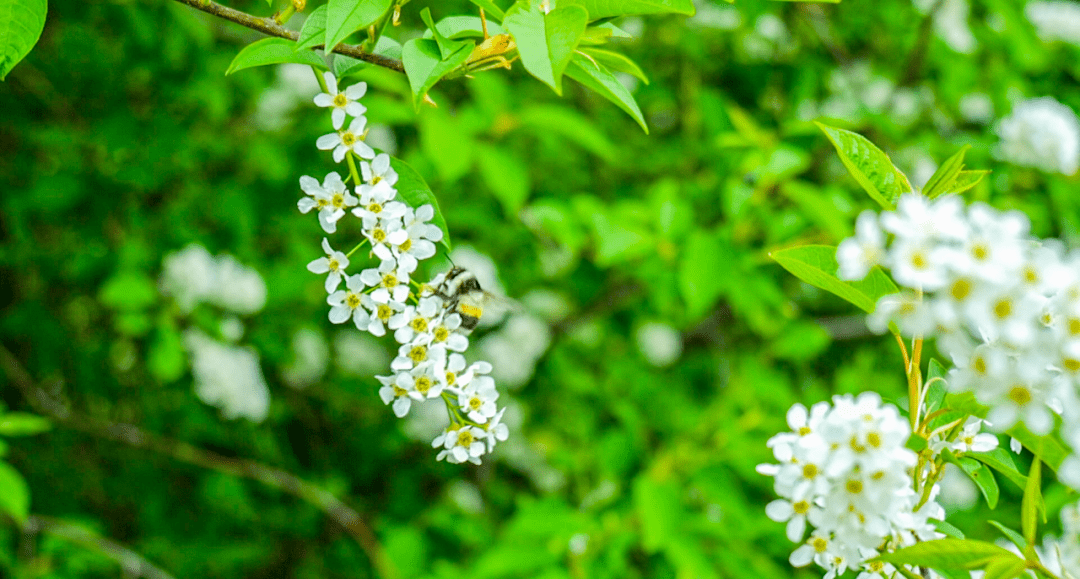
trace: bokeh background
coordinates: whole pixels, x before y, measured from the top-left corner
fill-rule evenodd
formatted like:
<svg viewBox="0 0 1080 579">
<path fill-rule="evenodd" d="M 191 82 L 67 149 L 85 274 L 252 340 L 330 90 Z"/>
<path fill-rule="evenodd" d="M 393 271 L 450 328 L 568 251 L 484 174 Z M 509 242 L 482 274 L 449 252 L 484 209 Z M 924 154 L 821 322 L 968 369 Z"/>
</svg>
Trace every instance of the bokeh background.
<svg viewBox="0 0 1080 579">
<path fill-rule="evenodd" d="M 526 307 L 475 332 L 472 353 L 494 363 L 512 434 L 481 467 L 436 462 L 430 444 L 442 410 L 397 419 L 378 397 L 375 373 L 385 373 L 393 344 L 327 322 L 322 279 L 304 270 L 321 253 L 319 224 L 296 210 L 299 177 L 336 169 L 314 139 L 330 130 L 328 116 L 309 102 L 318 89 L 310 69 L 286 64 L 223 74 L 238 49 L 261 36 L 168 0 L 53 1 L 41 42 L 0 87 L 0 338 L 3 348 L 0 397 L 8 409 L 54 415 L 49 432 L 4 440 L 5 459 L 28 481 L 34 525 L 21 530 L 8 518 L 0 528 L 0 575 L 20 578 L 158 576 L 123 553 L 137 553 L 173 577 L 341 577 L 606 578 L 817 577 L 817 570 L 790 570 L 783 526 L 764 517 L 772 482 L 754 472 L 790 404 L 872 389 L 904 405 L 904 377 L 894 341 L 870 334 L 853 307 L 792 278 L 767 258 L 770 250 L 802 243 L 836 243 L 849 234 L 857 212 L 872 207 L 810 120 L 827 119 L 870 137 L 920 186 L 943 159 L 968 144 L 967 167 L 994 171 L 969 197 L 1027 212 L 1038 235 L 1076 242 L 1080 199 L 1075 167 L 1080 131 L 1061 117 L 1036 117 L 1001 138 L 1001 123 L 1026 99 L 1047 97 L 1080 111 L 1080 3 L 1003 0 L 879 1 L 832 4 L 700 0 L 696 17 L 623 18 L 616 23 L 635 37 L 616 46 L 640 63 L 650 83 L 626 77 L 651 129 L 649 136 L 613 105 L 569 82 L 563 99 L 516 67 L 440 84 L 433 94 L 440 108 L 413 112 L 405 76 L 385 70 L 364 70 L 371 144 L 413 164 L 435 191 L 451 231 L 455 260 Z M 188 308 L 162 292 L 165 262 L 192 244 L 233 268 L 223 298 Z M 962 477 L 948 477 L 943 495 L 952 522 L 972 537 L 995 538 L 987 518 L 1018 527 L 1019 490 L 1002 480 L 1003 504 L 990 513 Z M 251 382 L 250 413 L 232 419 L 200 399 L 194 383 L 215 379 Z M 258 360 L 193 375 L 192 327 Z M 473 12 L 468 1 L 412 1 L 392 35 L 402 41 L 422 32 L 419 10 L 428 5 L 436 18 Z M 319 508 L 325 501 L 330 492 L 362 515 L 362 529 L 349 531 Z M 275 488 L 278 474 L 248 476 L 255 463 L 307 480 L 303 493 Z M 269 15 L 265 1 L 238 0 L 230 6 Z M 1045 491 L 1052 512 L 1069 498 L 1053 485 Z M 427 263 L 431 274 L 449 266 L 438 256 Z"/>
</svg>

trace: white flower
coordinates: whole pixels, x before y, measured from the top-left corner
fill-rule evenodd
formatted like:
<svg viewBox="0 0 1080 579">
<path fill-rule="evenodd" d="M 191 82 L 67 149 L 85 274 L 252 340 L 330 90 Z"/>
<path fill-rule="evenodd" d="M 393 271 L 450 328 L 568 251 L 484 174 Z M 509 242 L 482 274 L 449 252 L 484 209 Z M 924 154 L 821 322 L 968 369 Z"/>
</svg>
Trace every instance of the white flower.
<svg viewBox="0 0 1080 579">
<path fill-rule="evenodd" d="M 307 265 L 307 269 L 313 273 L 319 274 L 328 273 L 325 283 L 325 288 L 328 293 L 333 293 L 340 283 L 343 274 L 349 263 L 348 257 L 343 253 L 332 249 L 327 239 L 325 237 L 322 242 L 322 247 L 327 256 L 314 260 Z"/>
<path fill-rule="evenodd" d="M 252 314 L 261 310 L 265 306 L 267 295 L 267 287 L 262 277 L 257 271 L 242 264 L 230 255 L 226 254 L 218 257 L 216 261 L 216 275 L 214 291 L 208 298 L 209 301 L 227 310 L 240 314 Z"/>
<path fill-rule="evenodd" d="M 1001 140 L 994 152 L 997 157 L 1015 164 L 1032 167 L 1045 171 L 1073 175 L 1080 166 L 1080 121 L 1072 109 L 1050 96 L 1023 101 L 1016 105 L 1011 115 L 1001 120 L 997 127 L 997 133 Z"/>
<path fill-rule="evenodd" d="M 306 214 L 313 209 L 319 208 L 318 216 L 320 224 L 326 233 L 336 233 L 336 222 L 345 215 L 345 210 L 358 204 L 358 199 L 350 193 L 338 173 L 332 172 L 325 177 L 322 186 L 313 178 L 305 175 L 300 178 L 301 189 L 311 197 L 304 197 L 298 201 L 298 206 L 301 212 Z"/>
<path fill-rule="evenodd" d="M 415 271 L 418 261 L 432 257 L 436 251 L 435 243 L 443 238 L 443 231 L 436 226 L 428 223 L 434 216 L 433 207 L 429 204 L 425 204 L 414 212 L 410 207 L 403 216 L 407 234 L 406 239 L 396 243 L 393 247 L 393 252 L 400 264 L 408 271 Z"/>
<path fill-rule="evenodd" d="M 451 463 L 462 463 L 468 461 L 474 464 L 481 464 L 480 458 L 486 451 L 484 440 L 487 434 L 482 429 L 471 426 L 460 426 L 456 428 L 452 426 L 434 440 L 432 446 L 436 448 L 441 447 L 445 448 L 437 456 L 437 460 L 446 460 Z"/>
<path fill-rule="evenodd" d="M 407 306 L 402 313 L 394 316 L 389 323 L 389 328 L 395 330 L 394 339 L 400 344 L 407 344 L 413 341 L 414 337 L 423 334 L 427 334 L 435 325 L 435 317 L 440 313 L 442 302 L 440 298 L 434 296 L 420 299 L 418 306 Z"/>
<path fill-rule="evenodd" d="M 192 244 L 180 251 L 169 254 L 164 260 L 160 284 L 160 288 L 163 294 L 173 296 L 182 313 L 189 313 L 201 302 L 206 301 L 213 292 L 216 284 L 216 261 L 202 245 Z"/>
<path fill-rule="evenodd" d="M 378 269 L 372 268 L 363 270 L 360 275 L 365 284 L 378 289 L 371 293 L 371 298 L 378 303 L 396 303 L 403 306 L 409 294 L 409 286 L 410 281 L 409 274 L 398 267 L 397 263 L 392 260 L 383 260 Z"/>
<path fill-rule="evenodd" d="M 336 291 L 328 296 L 327 302 L 331 307 L 329 314 L 329 320 L 335 324 L 343 323 L 352 318 L 357 328 L 362 330 L 367 329 L 367 313 L 362 307 L 362 297 L 365 286 L 359 275 L 346 276 L 346 285 L 348 289 Z"/>
<path fill-rule="evenodd" d="M 447 354 L 445 347 L 440 344 L 430 344 L 419 342 L 414 343 L 401 345 L 398 351 L 398 356 L 391 362 L 391 368 L 396 371 L 404 371 L 413 369 L 420 366 L 429 361 L 435 364 L 435 368 L 445 364 L 444 360 Z"/>
<path fill-rule="evenodd" d="M 405 306 L 397 302 L 392 301 L 384 303 L 376 303 L 369 294 L 362 294 L 360 297 L 364 310 L 358 314 L 354 321 L 359 329 L 367 331 L 376 337 L 385 335 L 387 326 L 395 313 L 403 310 Z"/>
<path fill-rule="evenodd" d="M 398 179 L 398 174 L 391 167 L 391 161 L 389 155 L 382 153 L 374 157 L 370 163 L 366 161 L 361 161 L 361 172 L 364 183 L 361 187 L 366 187 L 375 186 L 382 182 L 391 187 L 395 185 Z"/>
<path fill-rule="evenodd" d="M 370 230 L 365 229 L 364 234 L 371 243 L 373 252 L 381 261 L 397 261 L 391 247 L 408 240 L 408 233 L 403 229 L 400 220 L 380 221 Z M 415 269 L 415 262 L 411 269 L 399 261 L 400 268 L 407 273 L 412 273 Z"/>
<path fill-rule="evenodd" d="M 195 378 L 195 393 L 204 403 L 219 407 L 225 419 L 243 417 L 255 422 L 261 422 L 267 417 L 269 406 L 269 392 L 262 374 L 257 353 L 252 349 L 226 345 L 214 340 L 197 330 L 187 330 L 184 335 L 184 343 L 191 356 L 192 373 Z"/>
<path fill-rule="evenodd" d="M 314 97 L 314 104 L 320 107 L 332 107 L 332 121 L 334 129 L 340 129 L 347 114 L 355 118 L 359 118 L 366 112 L 366 108 L 357 101 L 365 95 L 367 86 L 366 82 L 361 82 L 346 88 L 344 92 L 338 92 L 336 77 L 330 72 L 325 72 L 324 75 L 329 93 L 320 93 Z"/>
<path fill-rule="evenodd" d="M 461 316 L 455 312 L 444 316 L 433 329 L 431 333 L 433 343 L 445 344 L 447 349 L 459 352 L 463 352 L 468 348 L 469 342 L 468 338 L 464 335 L 457 331 L 460 327 L 461 323 Z"/>
<path fill-rule="evenodd" d="M 352 211 L 354 215 L 362 219 L 364 230 L 370 230 L 374 228 L 381 222 L 386 222 L 399 219 L 405 215 L 408 207 L 403 203 L 393 200 L 397 191 L 384 181 L 371 187 L 360 186 L 360 205 Z"/>
<path fill-rule="evenodd" d="M 347 129 L 321 136 L 316 143 L 317 148 L 321 150 L 333 150 L 334 161 L 340 163 L 345 157 L 347 152 L 351 151 L 356 155 L 365 159 L 372 159 L 375 155 L 374 150 L 364 142 L 364 128 L 367 121 L 363 116 L 353 119 Z"/>
<path fill-rule="evenodd" d="M 401 387 L 396 384 L 397 380 L 402 375 L 388 376 L 375 376 L 383 384 L 379 391 L 379 395 L 385 404 L 392 404 L 392 408 L 394 413 L 397 417 L 401 418 L 407 415 L 411 406 L 412 400 L 407 389 Z"/>
<path fill-rule="evenodd" d="M 765 508 L 766 515 L 775 522 L 787 522 L 786 531 L 787 538 L 793 542 L 799 542 L 805 532 L 807 521 L 807 515 L 813 507 L 810 502 L 804 499 L 793 503 L 782 499 L 771 501 Z"/>
<path fill-rule="evenodd" d="M 638 349 L 649 363 L 656 367 L 666 367 L 678 360 L 683 350 L 683 337 L 675 328 L 667 324 L 659 322 L 648 322 L 640 326 L 635 333 L 635 340 Z"/>
<path fill-rule="evenodd" d="M 466 413 L 469 419 L 478 424 L 482 424 L 495 415 L 497 408 L 495 403 L 499 396 L 493 379 L 488 376 L 478 376 L 467 385 L 458 389 L 458 402 L 462 412 Z"/>
<path fill-rule="evenodd" d="M 497 412 L 485 426 L 486 432 L 485 441 L 487 445 L 487 452 L 492 453 L 497 442 L 506 441 L 509 436 L 509 429 L 507 425 L 502 423 L 502 418 L 506 410 L 505 406 Z"/>
<path fill-rule="evenodd" d="M 1035 0 L 1027 3 L 1025 7 L 1025 14 L 1036 30 L 1040 38 L 1047 42 L 1060 41 L 1080 46 L 1080 3 L 1066 0 Z"/>
<path fill-rule="evenodd" d="M 844 280 L 862 280 L 873 267 L 881 263 L 885 255 L 885 238 L 877 220 L 877 215 L 871 211 L 864 211 L 858 217 L 856 223 L 856 235 L 841 242 L 837 249 L 837 259 L 839 264 L 838 277 Z"/>
<path fill-rule="evenodd" d="M 970 417 L 965 424 L 960 434 L 950 447 L 953 452 L 963 453 L 972 452 L 988 452 L 998 447 L 998 441 L 997 437 L 989 433 L 980 433 L 981 428 L 984 423 L 981 419 Z"/>
</svg>

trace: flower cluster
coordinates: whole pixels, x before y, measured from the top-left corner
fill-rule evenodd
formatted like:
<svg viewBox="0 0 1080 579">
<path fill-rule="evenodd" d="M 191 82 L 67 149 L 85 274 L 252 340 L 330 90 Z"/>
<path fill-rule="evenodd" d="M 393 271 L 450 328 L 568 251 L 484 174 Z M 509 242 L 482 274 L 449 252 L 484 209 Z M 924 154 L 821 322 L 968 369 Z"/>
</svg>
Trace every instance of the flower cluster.
<svg viewBox="0 0 1080 579">
<path fill-rule="evenodd" d="M 1000 141 L 994 153 L 997 157 L 1010 163 L 1037 168 L 1043 171 L 1072 175 L 1080 168 L 1080 120 L 1072 109 L 1050 96 L 1022 101 L 1016 105 L 1011 115 L 1002 119 L 996 128 Z"/>
<path fill-rule="evenodd" d="M 257 354 L 253 349 L 229 343 L 239 341 L 244 331 L 243 323 L 233 314 L 252 314 L 261 310 L 266 302 L 267 288 L 264 280 L 257 271 L 242 264 L 229 254 L 214 257 L 201 245 L 194 244 L 165 257 L 159 285 L 163 294 L 172 297 L 179 312 L 184 315 L 190 314 L 200 303 L 215 306 L 227 312 L 214 331 L 223 341 L 218 340 L 199 329 L 191 328 L 184 331 L 183 344 L 189 354 L 196 394 L 204 403 L 220 408 L 222 416 L 228 419 L 243 417 L 256 422 L 264 421 L 269 409 L 269 391 L 264 379 Z"/>
<path fill-rule="evenodd" d="M 1074 449 L 1080 450 L 1080 267 L 1080 252 L 1067 252 L 1051 240 L 1043 244 L 1028 235 L 1029 221 L 1019 212 L 999 212 L 980 202 L 967 206 L 955 195 L 932 201 L 913 193 L 900 198 L 896 210 L 878 215 L 868 211 L 858 218 L 856 236 L 843 241 L 837 251 L 841 278 L 860 279 L 876 264 L 889 268 L 895 281 L 903 287 L 901 293 L 882 297 L 868 323 L 877 331 L 883 331 L 891 321 L 906 335 L 938 336 L 938 347 L 953 359 L 956 367 L 949 372 L 948 385 L 953 391 L 970 391 L 990 410 L 986 418 L 995 430 L 1007 430 L 1020 421 L 1036 434 L 1046 434 L 1054 427 L 1054 413 L 1063 415 L 1067 439 Z M 1062 471 L 1062 479 L 1080 487 L 1080 458 L 1074 455 Z"/>
<path fill-rule="evenodd" d="M 934 500 L 937 486 L 916 493 L 911 473 L 918 462 L 916 454 L 904 446 L 910 432 L 908 425 L 893 405 L 883 405 L 877 393 L 865 392 L 856 397 L 834 396 L 832 404 L 821 402 L 808 409 L 800 404 L 794 405 L 787 414 L 787 421 L 793 432 L 779 433 L 767 442 L 780 464 L 761 464 L 757 470 L 762 474 L 774 477 L 775 492 L 782 498 L 767 505 L 766 514 L 774 521 L 787 523 L 787 538 L 801 545 L 790 555 L 790 563 L 797 568 L 814 563 L 826 570 L 825 579 L 840 576 L 850 569 L 862 569 L 858 579 L 892 577 L 896 570 L 891 565 L 867 561 L 881 553 L 939 536 L 928 518 L 943 519 L 944 511 Z M 803 540 L 808 524 L 814 527 L 807 540 Z"/>
<path fill-rule="evenodd" d="M 387 154 L 378 154 L 365 143 L 366 108 L 357 101 L 367 90 L 363 82 L 339 92 L 334 74 L 325 72 L 326 92 L 315 96 L 315 105 L 331 108 L 334 132 L 319 138 L 316 145 L 321 150 L 332 150 L 335 162 L 347 161 L 350 173 L 347 179 L 332 171 L 320 181 L 305 175 L 299 183 L 306 196 L 297 203 L 302 214 L 317 211 L 319 223 L 327 235 L 336 233 L 339 223 L 350 213 L 363 238 L 348 254 L 334 249 L 326 237 L 322 242 L 324 256 L 308 263 L 307 270 L 324 276 L 330 322 L 340 324 L 351 321 L 358 329 L 379 337 L 391 332 L 400 347 L 391 364 L 392 376 L 377 376 L 382 386 L 378 394 L 399 418 L 407 415 L 413 405 L 440 399 L 446 406 L 452 422 L 434 441 L 439 461 L 480 463 L 480 457 L 491 452 L 498 441 L 507 440 L 508 429 L 496 404 L 498 395 L 488 362 L 467 363 L 463 354 L 470 344 L 457 307 L 457 297 L 443 292 L 445 273 L 422 285 L 413 280 L 420 261 L 432 257 L 444 232 L 431 222 L 435 214 L 431 204 L 413 208 L 397 195 L 398 176 Z M 367 243 L 369 255 L 378 259 L 379 264 L 350 274 L 351 257 Z M 346 117 L 352 117 L 346 128 Z"/>
</svg>

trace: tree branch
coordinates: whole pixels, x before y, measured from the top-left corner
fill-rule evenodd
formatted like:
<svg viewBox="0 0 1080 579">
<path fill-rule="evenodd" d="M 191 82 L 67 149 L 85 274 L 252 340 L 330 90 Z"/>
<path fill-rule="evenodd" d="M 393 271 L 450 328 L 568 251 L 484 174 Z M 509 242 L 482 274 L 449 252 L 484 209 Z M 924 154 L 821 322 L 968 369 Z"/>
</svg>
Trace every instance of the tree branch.
<svg viewBox="0 0 1080 579">
<path fill-rule="evenodd" d="M 29 533 L 46 533 L 86 547 L 115 561 L 123 568 L 126 577 L 153 579 L 175 579 L 172 575 L 161 569 L 136 552 L 124 545 L 98 535 L 84 528 L 56 519 L 40 515 L 31 515 L 24 528 Z"/>
<path fill-rule="evenodd" d="M 329 491 L 283 470 L 246 459 L 228 457 L 184 442 L 161 437 L 130 424 L 112 422 L 94 417 L 77 415 L 35 384 L 31 375 L 8 349 L 0 344 L 0 366 L 37 411 L 48 416 L 61 425 L 96 437 L 115 441 L 168 456 L 176 460 L 238 477 L 249 478 L 293 495 L 321 510 L 343 528 L 367 554 L 378 576 L 386 578 L 394 578 L 398 575 L 391 562 L 385 557 L 377 538 L 358 513 Z"/>
<path fill-rule="evenodd" d="M 269 35 L 295 41 L 300 35 L 296 32 L 288 30 L 270 18 L 261 18 L 217 3 L 210 0 L 174 0 L 190 7 Z M 375 54 L 364 52 L 360 46 L 340 44 L 331 51 L 399 72 L 404 73 L 403 63 L 399 60 Z M 311 47 L 314 49 L 325 49 L 322 45 Z"/>
</svg>

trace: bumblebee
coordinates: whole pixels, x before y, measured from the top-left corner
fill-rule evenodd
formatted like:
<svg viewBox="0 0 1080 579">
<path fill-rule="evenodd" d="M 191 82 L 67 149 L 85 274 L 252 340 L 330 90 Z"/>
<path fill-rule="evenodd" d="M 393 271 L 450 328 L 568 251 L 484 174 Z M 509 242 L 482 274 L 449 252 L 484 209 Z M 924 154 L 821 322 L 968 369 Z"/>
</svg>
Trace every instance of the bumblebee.
<svg viewBox="0 0 1080 579">
<path fill-rule="evenodd" d="M 483 290 L 474 274 L 464 268 L 455 266 L 446 273 L 444 279 L 435 289 L 435 294 L 446 302 L 447 308 L 459 314 L 461 318 L 461 327 L 468 331 L 475 329 L 479 322 L 485 306 L 495 304 L 510 306 L 514 302 Z"/>
</svg>

